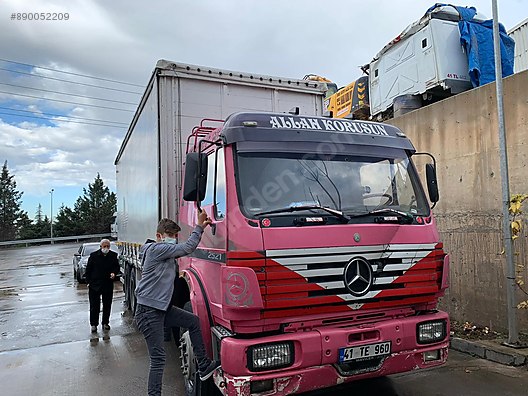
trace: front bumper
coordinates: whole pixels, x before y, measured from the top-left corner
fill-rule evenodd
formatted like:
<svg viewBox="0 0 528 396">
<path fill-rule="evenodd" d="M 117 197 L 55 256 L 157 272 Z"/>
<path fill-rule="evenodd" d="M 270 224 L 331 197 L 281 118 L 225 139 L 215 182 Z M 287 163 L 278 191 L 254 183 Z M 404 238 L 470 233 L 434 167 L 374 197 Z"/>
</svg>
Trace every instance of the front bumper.
<svg viewBox="0 0 528 396">
<path fill-rule="evenodd" d="M 438 366 L 445 363 L 448 355 L 449 333 L 448 315 L 442 311 L 430 314 L 385 321 L 367 325 L 313 329 L 309 331 L 289 333 L 259 339 L 245 340 L 229 338 L 222 339 L 221 356 L 222 368 L 215 376 L 215 382 L 224 395 L 234 396 L 255 394 L 270 395 L 284 395 L 300 393 L 329 387 L 362 379 L 382 376 Z M 295 343 L 295 359 L 292 365 L 287 368 L 259 373 L 252 373 L 247 369 L 246 354 L 248 346 L 258 343 L 280 342 L 290 340 Z M 347 364 L 338 363 L 339 348 L 367 345 L 391 340 L 391 354 Z M 435 320 L 445 320 L 447 324 L 446 338 L 438 342 L 425 345 L 418 344 L 416 338 L 417 324 Z M 263 393 L 251 392 L 252 384 L 259 385 L 265 380 L 269 386 Z M 424 357 L 424 352 L 437 351 L 439 359 L 428 361 Z"/>
</svg>

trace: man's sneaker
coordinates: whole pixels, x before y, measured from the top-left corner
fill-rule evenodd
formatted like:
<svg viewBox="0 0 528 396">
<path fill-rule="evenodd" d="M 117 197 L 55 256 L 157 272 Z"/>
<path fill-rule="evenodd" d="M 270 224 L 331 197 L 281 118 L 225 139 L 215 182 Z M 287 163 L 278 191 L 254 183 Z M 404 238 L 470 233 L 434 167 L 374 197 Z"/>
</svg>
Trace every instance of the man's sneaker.
<svg viewBox="0 0 528 396">
<path fill-rule="evenodd" d="M 110 326 L 107 324 L 103 324 L 102 326 L 104 331 L 108 331 L 110 330 Z"/>
<path fill-rule="evenodd" d="M 91 332 L 93 333 L 97 332 L 97 326 L 91 326 Z"/>
<path fill-rule="evenodd" d="M 199 376 L 201 381 L 205 381 L 211 377 L 215 370 L 219 367 L 220 367 L 220 362 L 215 360 L 213 360 L 207 367 L 207 368 L 202 371 L 199 372 Z"/>
</svg>

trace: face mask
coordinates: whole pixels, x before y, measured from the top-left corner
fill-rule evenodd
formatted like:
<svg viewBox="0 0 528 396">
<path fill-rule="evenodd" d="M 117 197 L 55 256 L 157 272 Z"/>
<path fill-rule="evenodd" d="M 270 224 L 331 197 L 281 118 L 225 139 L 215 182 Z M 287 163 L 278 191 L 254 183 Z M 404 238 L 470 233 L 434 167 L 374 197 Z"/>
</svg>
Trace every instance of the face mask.
<svg viewBox="0 0 528 396">
<path fill-rule="evenodd" d="M 162 240 L 166 243 L 172 244 L 176 244 L 176 240 L 175 238 L 171 238 L 167 237 Z"/>
<path fill-rule="evenodd" d="M 108 254 L 108 253 L 110 249 L 108 248 L 101 248 L 101 252 L 104 254 Z"/>
</svg>

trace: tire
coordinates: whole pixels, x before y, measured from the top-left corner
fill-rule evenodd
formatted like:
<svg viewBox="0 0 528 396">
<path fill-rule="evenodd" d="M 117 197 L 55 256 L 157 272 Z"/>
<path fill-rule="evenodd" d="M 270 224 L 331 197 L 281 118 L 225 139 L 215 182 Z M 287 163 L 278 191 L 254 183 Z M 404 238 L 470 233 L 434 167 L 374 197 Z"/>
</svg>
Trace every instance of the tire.
<svg viewBox="0 0 528 396">
<path fill-rule="evenodd" d="M 81 273 L 78 269 L 76 272 L 76 278 L 79 284 L 80 283 L 84 283 L 86 282 L 82 279 L 81 274 Z"/>
<path fill-rule="evenodd" d="M 134 270 L 133 267 L 130 271 L 130 273 L 128 285 L 128 304 L 133 316 L 135 315 L 137 304 L 136 295 L 135 297 L 136 279 L 136 278 Z"/>
<path fill-rule="evenodd" d="M 125 266 L 125 270 L 123 278 L 123 291 L 125 295 L 125 310 L 131 310 L 130 295 L 129 285 L 130 281 L 131 271 L 127 263 Z"/>
<path fill-rule="evenodd" d="M 219 390 L 216 386 L 212 378 L 202 382 L 199 377 L 198 368 L 192 347 L 189 331 L 183 328 L 180 328 L 180 356 L 183 378 L 184 380 L 185 396 L 222 396 Z M 190 302 L 187 302 L 182 308 L 192 313 L 192 307 Z"/>
</svg>

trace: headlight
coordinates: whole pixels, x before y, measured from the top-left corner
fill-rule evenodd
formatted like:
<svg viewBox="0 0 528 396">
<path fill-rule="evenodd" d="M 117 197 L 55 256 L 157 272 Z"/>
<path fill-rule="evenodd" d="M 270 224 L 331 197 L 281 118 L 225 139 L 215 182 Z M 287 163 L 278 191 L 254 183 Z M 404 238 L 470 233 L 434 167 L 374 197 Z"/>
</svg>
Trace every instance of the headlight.
<svg viewBox="0 0 528 396">
<path fill-rule="evenodd" d="M 418 324 L 417 329 L 417 342 L 420 344 L 427 344 L 436 342 L 441 341 L 446 338 L 447 326 L 445 319 L 440 321 L 425 322 Z"/>
<path fill-rule="evenodd" d="M 87 265 L 87 260 L 88 262 L 87 258 L 85 261 L 85 259 L 81 259 L 80 263 L 79 263 L 82 268 L 85 268 Z"/>
<path fill-rule="evenodd" d="M 293 342 L 290 341 L 286 342 L 267 344 L 263 344 L 249 347 L 247 355 L 248 369 L 251 371 L 260 371 L 269 370 L 287 367 L 293 364 L 294 358 L 294 351 Z"/>
</svg>

